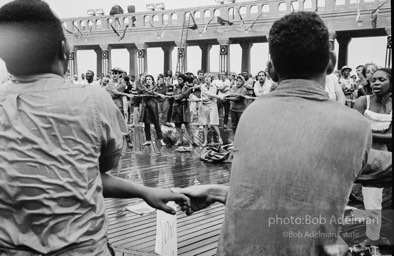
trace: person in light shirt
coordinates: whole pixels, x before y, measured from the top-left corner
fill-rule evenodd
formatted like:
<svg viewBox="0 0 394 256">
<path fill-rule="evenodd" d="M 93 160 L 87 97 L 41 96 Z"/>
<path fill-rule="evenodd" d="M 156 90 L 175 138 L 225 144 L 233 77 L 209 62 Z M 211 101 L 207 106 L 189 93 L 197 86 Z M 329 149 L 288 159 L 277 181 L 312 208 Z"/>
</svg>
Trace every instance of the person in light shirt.
<svg viewBox="0 0 394 256">
<path fill-rule="evenodd" d="M 340 85 L 339 86 L 338 78 L 333 72 L 336 62 L 336 56 L 334 52 L 330 50 L 330 57 L 326 72 L 326 77 L 325 90 L 328 94 L 329 98 L 330 98 L 339 102 L 342 104 L 346 104 L 346 99 L 344 94 Z"/>
<path fill-rule="evenodd" d="M 202 146 L 207 146 L 208 142 L 208 126 L 213 127 L 217 134 L 219 139 L 219 144 L 223 144 L 220 134 L 219 127 L 219 116 L 217 104 L 217 100 L 222 96 L 217 95 L 217 88 L 212 82 L 213 77 L 209 75 L 205 75 L 205 83 L 201 87 L 201 97 L 200 99 L 202 103 L 199 113 L 199 121 L 203 126 L 204 142 Z"/>
<path fill-rule="evenodd" d="M 109 174 L 108 171 L 118 168 L 123 146 L 123 133 L 127 131 L 125 120 L 107 92 L 98 86 L 84 86 L 75 84 L 64 78 L 68 64 L 69 48 L 62 24 L 46 2 L 39 0 L 30 1 L 22 0 L 15 0 L 0 7 L 0 57 L 6 62 L 7 68 L 14 78 L 10 83 L 0 86 L 0 255 L 28 256 L 41 255 L 90 255 L 111 256 L 107 233 L 109 221 L 104 197 L 129 198 L 142 198 L 151 206 L 172 214 L 177 212 L 165 204 L 169 201 L 188 201 L 188 197 L 172 192 L 168 189 L 150 188 Z M 29 40 L 17 40 L 22 38 Z"/>
<path fill-rule="evenodd" d="M 272 80 L 268 79 L 265 71 L 259 71 L 257 75 L 257 80 L 254 84 L 254 92 L 256 96 L 257 97 L 258 97 L 264 94 L 268 94 L 271 90 L 272 82 Z"/>
<path fill-rule="evenodd" d="M 95 80 L 94 79 L 94 75 L 95 75 L 93 71 L 91 70 L 87 70 L 86 73 L 86 79 L 83 84 L 90 85 L 98 86 L 100 85 L 99 81 Z"/>
<path fill-rule="evenodd" d="M 217 104 L 219 116 L 223 118 L 223 129 L 227 129 L 228 122 L 230 109 L 230 101 L 228 101 L 225 97 L 229 95 L 230 95 L 230 90 L 231 90 L 230 86 L 231 82 L 230 81 L 227 77 L 225 72 L 220 72 L 222 73 L 218 74 L 218 79 L 214 81 L 214 85 L 216 86 L 217 90 L 217 95 L 219 96 L 217 99 Z"/>
</svg>

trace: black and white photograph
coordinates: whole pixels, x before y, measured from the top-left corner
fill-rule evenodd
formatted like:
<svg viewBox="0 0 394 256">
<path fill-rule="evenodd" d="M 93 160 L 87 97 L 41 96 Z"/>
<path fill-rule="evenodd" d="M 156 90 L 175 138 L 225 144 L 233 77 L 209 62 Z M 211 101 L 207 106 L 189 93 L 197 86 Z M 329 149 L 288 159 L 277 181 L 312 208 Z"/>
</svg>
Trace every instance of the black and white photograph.
<svg viewBox="0 0 394 256">
<path fill-rule="evenodd" d="M 198 0 L 0 0 L 0 256 L 310 256 L 392 256 L 394 247 L 392 189 L 392 25 L 391 0 Z"/>
</svg>

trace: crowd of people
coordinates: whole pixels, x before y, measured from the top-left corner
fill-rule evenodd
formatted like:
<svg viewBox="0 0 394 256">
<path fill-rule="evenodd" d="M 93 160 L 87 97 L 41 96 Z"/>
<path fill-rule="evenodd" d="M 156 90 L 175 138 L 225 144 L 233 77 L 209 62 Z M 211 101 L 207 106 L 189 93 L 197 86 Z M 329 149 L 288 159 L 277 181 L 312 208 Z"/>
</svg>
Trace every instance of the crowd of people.
<svg viewBox="0 0 394 256">
<path fill-rule="evenodd" d="M 68 72 L 65 76 L 76 84 L 87 85 L 99 85 L 109 92 L 128 124 L 132 126 L 139 122 L 144 123 L 146 142 L 142 145 L 147 146 L 152 144 L 150 125 L 154 125 L 158 139 L 163 147 L 164 145 L 161 126 L 175 127 L 178 135 L 176 146 L 184 145 L 182 123 L 191 139 L 193 146 L 198 146 L 198 140 L 194 138 L 192 124 L 202 127 L 204 140 L 202 146 L 208 146 L 208 130 L 211 128 L 216 132 L 219 144 L 223 144 L 220 134 L 219 127 L 225 129 L 231 128 L 234 134 L 241 116 L 245 109 L 257 97 L 271 92 L 277 87 L 277 83 L 272 80 L 267 69 L 261 71 L 254 77 L 246 71 L 238 74 L 221 72 L 216 74 L 198 70 L 196 75 L 190 72 L 183 74 L 177 71 L 174 76 L 171 71 L 158 75 L 156 79 L 151 75 L 146 73 L 140 74 L 137 80 L 134 75 L 129 75 L 123 69 L 116 67 L 111 69 L 110 74 L 93 80 L 94 72 L 89 70 L 79 78 L 76 74 L 72 79 Z"/>
<path fill-rule="evenodd" d="M 335 65 L 335 54 L 329 51 L 329 36 L 327 28 L 316 12 L 292 12 L 274 22 L 268 35 L 271 60 L 255 78 L 248 72 L 212 75 L 199 69 L 196 76 L 190 73 L 172 75 L 171 71 L 156 78 L 148 74 L 141 74 L 138 79 L 119 68 L 112 68 L 110 76 L 95 80 L 91 69 L 82 76 L 82 83 L 67 74 L 69 47 L 60 21 L 44 1 L 15 0 L 0 7 L 0 54 L 12 78 L 0 85 L 0 239 L 0 255 L 115 255 L 108 244 L 108 216 L 105 211 L 104 197 L 141 198 L 151 206 L 173 215 L 176 211 L 165 204 L 173 200 L 189 215 L 216 202 L 225 203 L 225 212 L 218 247 L 218 255 L 345 255 L 348 248 L 340 236 L 340 226 L 353 182 L 363 183 L 364 206 L 371 218 L 377 220 L 366 227 L 365 246 L 379 245 L 388 242 L 380 236 L 382 188 L 391 185 L 392 178 L 380 174 L 391 173 L 392 103 L 392 70 L 369 63 L 356 67 L 358 78 L 350 77 L 351 67 L 341 67 L 336 78 L 330 75 Z M 221 124 L 219 116 L 231 121 L 235 146 L 229 185 L 203 185 L 171 190 L 142 186 L 107 173 L 118 166 L 128 123 L 144 122 L 147 146 L 151 143 L 150 124 L 154 125 L 158 138 L 163 145 L 161 125 L 174 125 L 179 134 L 177 145 L 183 144 L 182 123 L 193 140 L 191 121 L 195 115 L 203 128 L 206 145 L 209 125 L 217 132 L 228 123 Z M 284 224 L 282 219 L 298 219 L 302 222 Z M 319 220 L 305 224 L 305 217 Z M 139 113 L 138 118 L 130 118 L 131 113 Z"/>
<path fill-rule="evenodd" d="M 242 113 L 256 98 L 274 91 L 278 86 L 278 78 L 269 60 L 265 69 L 260 71 L 254 76 L 247 71 L 238 73 L 215 72 L 218 74 L 198 70 L 195 76 L 191 71 L 184 74 L 177 72 L 173 75 L 172 70 L 160 75 L 155 79 L 151 74 L 143 73 L 136 79 L 135 75 L 128 75 L 126 71 L 118 67 L 112 68 L 110 74 L 99 76 L 94 79 L 94 72 L 89 70 L 79 78 L 76 74 L 72 79 L 74 83 L 88 85 L 99 85 L 108 91 L 129 125 L 133 126 L 137 122 L 144 123 L 146 142 L 142 144 L 149 147 L 152 143 L 150 124 L 153 124 L 159 141 L 162 146 L 166 145 L 163 139 L 162 126 L 175 126 L 178 134 L 177 146 L 184 145 L 182 123 L 192 140 L 192 146 L 200 146 L 194 136 L 192 124 L 202 127 L 204 141 L 201 146 L 208 146 L 208 128 L 213 128 L 217 135 L 219 145 L 224 143 L 220 136 L 219 128 L 228 129 L 229 126 L 235 134 Z M 372 95 L 372 75 L 379 67 L 373 63 L 360 64 L 355 69 L 357 74 L 351 74 L 352 68 L 344 66 L 338 70 L 334 70 L 336 63 L 336 54 L 331 50 L 326 75 L 325 90 L 330 98 L 335 100 L 352 108 L 360 96 Z M 126 137 L 130 147 L 133 147 L 130 139 Z M 71 80 L 70 74 L 66 72 L 66 76 Z"/>
</svg>

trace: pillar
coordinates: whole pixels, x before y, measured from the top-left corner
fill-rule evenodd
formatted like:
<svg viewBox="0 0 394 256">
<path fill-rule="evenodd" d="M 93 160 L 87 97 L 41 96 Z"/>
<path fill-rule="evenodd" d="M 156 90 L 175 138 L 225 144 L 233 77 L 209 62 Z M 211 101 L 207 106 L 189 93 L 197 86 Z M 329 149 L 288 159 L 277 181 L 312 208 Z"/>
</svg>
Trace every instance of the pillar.
<svg viewBox="0 0 394 256">
<path fill-rule="evenodd" d="M 111 50 L 109 46 L 110 45 L 100 45 L 101 53 L 101 66 L 102 72 L 104 75 L 104 76 L 110 73 L 110 69 L 112 68 L 111 57 Z"/>
<path fill-rule="evenodd" d="M 222 72 L 229 73 L 230 71 L 230 49 L 229 44 L 230 46 L 230 40 L 227 38 L 223 38 L 225 39 L 218 39 L 218 41 L 220 45 L 219 67 L 219 71 L 220 73 Z"/>
<path fill-rule="evenodd" d="M 205 44 L 203 45 L 199 45 L 200 48 L 202 52 L 201 57 L 201 69 L 205 72 L 210 72 L 210 53 L 212 46 L 212 45 Z"/>
<path fill-rule="evenodd" d="M 386 56 L 385 59 L 385 67 L 387 68 L 391 68 L 392 66 L 392 39 L 391 35 L 388 35 L 387 40 Z"/>
<path fill-rule="evenodd" d="M 242 54 L 241 69 L 242 73 L 244 71 L 248 71 L 250 74 L 251 68 L 251 55 L 250 57 L 251 50 L 250 52 L 252 45 L 253 47 L 253 43 L 241 43 L 240 45 L 242 49 Z"/>
<path fill-rule="evenodd" d="M 134 75 L 137 77 L 139 76 L 138 69 L 138 58 L 137 53 L 138 55 L 138 50 L 134 47 L 128 47 L 126 48 L 129 53 L 129 73 L 130 75 Z"/>
<path fill-rule="evenodd" d="M 172 51 L 173 53 L 174 46 L 170 45 L 166 45 L 161 47 L 164 53 L 163 73 L 164 74 L 168 72 L 166 71 L 172 70 Z"/>
<path fill-rule="evenodd" d="M 136 44 L 137 48 L 137 54 L 138 64 L 137 62 L 138 68 L 138 75 L 143 73 L 148 72 L 147 63 L 147 45 L 143 43 L 141 44 Z"/>
<path fill-rule="evenodd" d="M 96 54 L 96 65 L 97 63 L 96 67 L 97 67 L 96 73 L 96 77 L 101 77 L 104 73 L 103 74 L 102 63 L 102 50 L 101 48 L 98 48 L 94 49 L 94 50 Z"/>
<path fill-rule="evenodd" d="M 75 69 L 76 63 L 76 52 L 72 50 L 73 51 L 70 51 L 68 58 L 68 69 L 70 73 L 71 77 L 73 77 L 76 73 L 77 75 L 77 70 Z"/>
<path fill-rule="evenodd" d="M 337 39 L 339 45 L 338 58 L 338 69 L 342 68 L 343 66 L 347 65 L 348 59 L 348 46 L 351 40 L 351 38 L 349 37 L 342 37 Z"/>
<path fill-rule="evenodd" d="M 185 73 L 187 69 L 187 46 L 185 45 L 183 46 L 178 46 L 177 53 L 177 62 L 176 71 L 178 71 L 181 73 Z"/>
</svg>

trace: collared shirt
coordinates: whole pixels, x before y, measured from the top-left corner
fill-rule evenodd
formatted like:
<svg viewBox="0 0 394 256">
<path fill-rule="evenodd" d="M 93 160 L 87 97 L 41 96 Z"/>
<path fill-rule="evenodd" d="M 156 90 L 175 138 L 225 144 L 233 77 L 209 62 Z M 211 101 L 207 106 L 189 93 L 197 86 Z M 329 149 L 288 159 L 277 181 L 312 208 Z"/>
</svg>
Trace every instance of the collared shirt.
<svg viewBox="0 0 394 256">
<path fill-rule="evenodd" d="M 63 249 L 67 246 L 82 246 L 86 243 L 96 245 L 92 255 L 98 249 L 109 251 L 104 247 L 98 248 L 97 242 L 105 240 L 108 223 L 105 212 L 102 183 L 99 168 L 101 161 L 114 168 L 117 164 L 112 162 L 120 156 L 122 145 L 122 131 L 128 131 L 124 119 L 106 91 L 100 87 L 77 85 L 55 74 L 43 74 L 37 76 L 27 77 L 11 84 L 0 87 L 0 238 L 0 247 L 14 249 L 30 250 L 44 254 Z"/>
<path fill-rule="evenodd" d="M 219 241 L 218 255 L 245 255 L 284 256 L 326 255 L 321 245 L 334 244 L 339 235 L 338 222 L 343 215 L 353 182 L 365 163 L 372 139 L 369 124 L 359 113 L 335 101 L 329 100 L 323 86 L 308 80 L 283 80 L 275 91 L 260 97 L 244 111 L 237 129 L 234 142 L 234 158 L 232 164 L 229 194 L 226 203 L 225 216 Z"/>
</svg>

